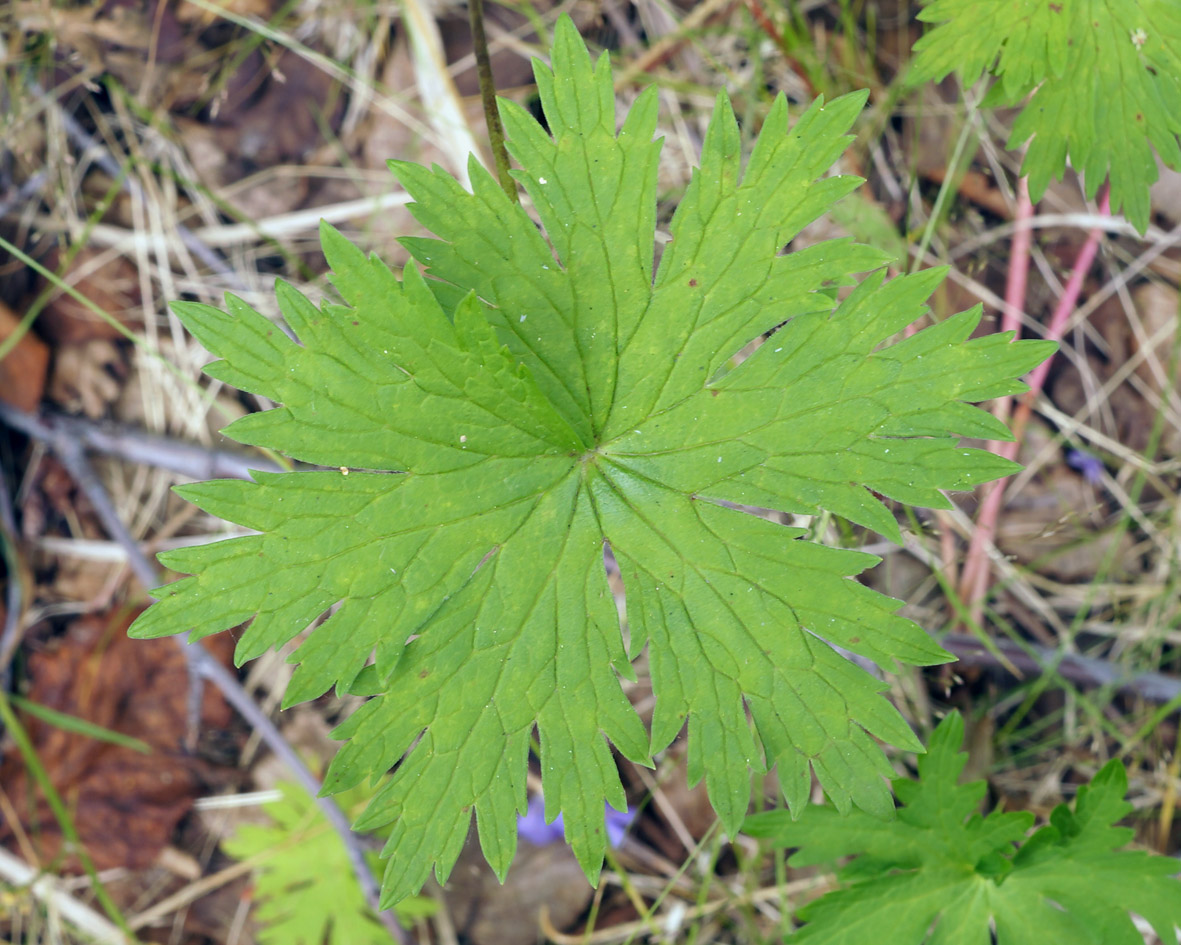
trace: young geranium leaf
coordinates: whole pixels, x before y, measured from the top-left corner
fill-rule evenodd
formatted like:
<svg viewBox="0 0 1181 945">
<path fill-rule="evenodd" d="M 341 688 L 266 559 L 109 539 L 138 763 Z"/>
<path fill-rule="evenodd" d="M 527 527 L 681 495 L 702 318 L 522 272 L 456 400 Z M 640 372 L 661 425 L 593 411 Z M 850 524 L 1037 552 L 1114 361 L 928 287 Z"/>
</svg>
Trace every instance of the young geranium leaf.
<svg viewBox="0 0 1181 945">
<path fill-rule="evenodd" d="M 253 896 L 260 903 L 254 915 L 261 927 L 255 939 L 263 945 L 391 945 L 392 937 L 367 905 L 364 894 L 354 874 L 344 844 L 306 792 L 298 785 L 280 782 L 277 786 L 282 798 L 262 808 L 270 823 L 243 823 L 221 844 L 226 853 L 239 860 L 258 859 Z M 398 906 L 399 918 L 413 918 L 434 906 L 432 899 L 409 900 Z M 345 811 L 357 806 L 356 798 L 338 798 Z"/>
<path fill-rule="evenodd" d="M 1084 176 L 1088 195 L 1093 198 L 1102 182 L 1110 176 L 1112 209 L 1123 212 L 1143 234 L 1149 222 L 1149 188 L 1159 175 L 1152 149 L 1167 166 L 1181 171 L 1181 5 L 1172 0 L 1062 0 L 931 0 L 918 17 L 937 26 L 916 42 L 911 81 L 941 80 L 954 70 L 970 85 L 986 71 L 997 75 L 993 102 L 1014 106 L 1033 93 L 1014 124 L 1008 146 L 1013 149 L 1029 141 L 1022 172 L 1028 175 L 1031 197 L 1039 199 L 1052 178 L 1061 178 L 1067 157 Z"/>
<path fill-rule="evenodd" d="M 887 822 L 855 810 L 844 816 L 827 807 L 810 807 L 796 820 L 785 810 L 752 815 L 743 827 L 746 833 L 799 849 L 788 862 L 795 866 L 830 864 L 844 857 L 856 857 L 840 871 L 843 887 L 809 904 L 800 914 L 807 923 L 793 941 L 851 945 L 869 940 L 909 945 L 1077 943 L 1085 945 L 1141 945 L 1143 939 L 1128 913 L 1148 918 L 1162 941 L 1174 941 L 1174 926 L 1181 927 L 1181 884 L 1173 877 L 1180 869 L 1174 859 L 1133 851 L 1117 852 L 1131 840 L 1132 830 L 1112 826 L 1133 809 L 1123 799 L 1128 783 L 1121 763 L 1112 760 L 1079 792 L 1073 811 L 1066 803 L 1053 810 L 1050 823 L 1025 840 L 1033 814 L 994 810 L 984 818 L 977 811 L 987 789 L 984 781 L 956 784 L 968 757 L 959 751 L 965 730 L 959 713 L 952 713 L 934 730 L 928 753 L 919 759 L 919 780 L 895 780 L 895 791 L 902 804 L 896 819 Z"/>
<path fill-rule="evenodd" d="M 965 489 L 1015 468 L 990 453 L 958 447 L 957 436 L 1008 438 L 1004 425 L 966 403 L 1010 393 L 1053 346 L 995 335 L 969 340 L 981 312 L 966 312 L 891 344 L 918 317 L 942 273 L 865 280 L 838 304 L 835 288 L 881 263 L 880 252 L 841 239 L 782 255 L 795 235 L 859 181 L 824 175 L 844 147 L 864 95 L 816 103 L 791 125 L 782 97 L 771 110 L 744 170 L 736 118 L 720 95 L 700 160 L 655 274 L 656 94 L 641 95 L 618 133 L 608 60 L 593 64 L 571 21 L 558 23 L 552 66 L 535 70 L 551 136 L 519 106 L 502 103 L 518 173 L 544 231 L 473 161 L 471 194 L 442 170 L 395 164 L 419 220 L 439 237 L 404 241 L 417 260 L 399 279 L 326 226 L 322 243 L 345 305 L 315 306 L 282 284 L 278 303 L 298 342 L 232 297 L 226 313 L 196 304 L 176 306 L 187 326 L 220 360 L 210 375 L 283 404 L 231 424 L 228 435 L 334 469 L 189 485 L 177 491 L 205 509 L 261 533 L 162 556 L 168 567 L 194 575 L 169 585 L 133 629 L 141 637 L 189 630 L 197 638 L 252 619 L 237 644 L 240 662 L 284 643 L 335 607 L 299 648 L 287 705 L 335 687 L 377 693 L 337 731 L 346 740 L 325 782 L 334 792 L 394 769 L 360 821 L 362 828 L 392 822 L 383 895 L 393 903 L 454 865 L 474 812 L 485 855 L 502 876 L 515 853 L 532 727 L 538 726 L 547 818 L 562 812 L 566 835 L 589 877 L 597 878 L 605 847 L 604 806 L 627 807 L 610 746 L 644 764 L 688 723 L 691 777 L 703 778 L 726 829 L 737 830 L 747 809 L 750 769 L 776 763 L 790 804 L 805 805 L 813 770 L 838 804 L 884 813 L 892 809 L 884 777 L 892 773 L 874 739 L 917 750 L 920 746 L 875 679 L 835 652 L 833 643 L 887 666 L 941 662 L 948 656 L 888 600 L 851 579 L 878 559 L 801 540 L 803 533 L 734 507 L 739 504 L 809 514 L 826 509 L 898 540 L 899 527 L 878 496 L 945 508 L 943 489 Z M 657 706 L 650 736 L 620 689 L 631 665 L 604 567 L 604 547 L 615 553 L 626 588 L 631 657 L 647 644 Z M 766 341 L 738 365 L 733 355 L 766 335 Z"/>
</svg>

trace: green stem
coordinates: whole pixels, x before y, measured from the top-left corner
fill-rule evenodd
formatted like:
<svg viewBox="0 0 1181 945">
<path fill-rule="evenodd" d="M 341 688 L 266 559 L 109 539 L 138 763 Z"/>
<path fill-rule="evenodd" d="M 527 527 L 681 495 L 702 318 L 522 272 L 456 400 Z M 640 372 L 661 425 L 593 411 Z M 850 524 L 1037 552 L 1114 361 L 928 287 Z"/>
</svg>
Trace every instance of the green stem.
<svg viewBox="0 0 1181 945">
<path fill-rule="evenodd" d="M 966 163 L 960 164 L 963 160 L 967 143 L 973 128 L 973 118 L 976 108 L 976 102 L 968 100 L 968 108 L 964 124 L 957 139 L 953 153 L 948 163 L 946 174 L 942 182 L 928 220 L 922 234 L 920 244 L 910 267 L 910 272 L 917 272 L 921 267 L 944 209 L 948 196 L 954 189 Z"/>
<path fill-rule="evenodd" d="M 498 109 L 486 34 L 484 29 L 483 0 L 469 0 L 469 18 L 482 102 L 485 115 L 489 139 L 499 182 L 508 197 L 515 203 L 519 203 L 517 188 L 511 175 L 509 158 L 505 144 L 505 136 Z"/>
</svg>

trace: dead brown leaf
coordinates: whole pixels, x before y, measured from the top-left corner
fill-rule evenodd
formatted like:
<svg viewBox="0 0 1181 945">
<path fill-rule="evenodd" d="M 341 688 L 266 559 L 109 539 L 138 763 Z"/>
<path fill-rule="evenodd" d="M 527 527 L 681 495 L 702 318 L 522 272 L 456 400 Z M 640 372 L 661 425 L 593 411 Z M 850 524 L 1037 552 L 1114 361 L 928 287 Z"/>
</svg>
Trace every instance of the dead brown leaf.
<svg viewBox="0 0 1181 945">
<path fill-rule="evenodd" d="M 222 130 L 219 137 L 226 151 L 258 166 L 269 166 L 303 159 L 324 141 L 324 130 L 337 127 L 343 111 L 343 96 L 339 84 L 320 69 L 315 68 L 295 53 L 285 51 L 274 60 L 263 64 L 262 91 L 256 100 L 238 109 L 221 108 L 216 121 Z"/>
<path fill-rule="evenodd" d="M 1158 282 L 1149 282 L 1137 288 L 1132 294 L 1143 335 L 1133 333 L 1132 350 L 1145 356 L 1137 366 L 1136 372 L 1150 390 L 1157 395 L 1163 394 L 1170 371 L 1181 307 L 1177 288 Z M 1164 427 L 1160 449 L 1164 455 L 1175 456 L 1181 452 L 1181 428 L 1169 422 Z M 1181 372 L 1178 372 L 1172 393 L 1174 405 L 1181 394 Z M 1155 411 L 1145 406 L 1150 414 Z"/>
<path fill-rule="evenodd" d="M 124 257 L 116 257 L 94 268 L 101 255 L 100 251 L 86 248 L 77 253 L 62 278 L 82 296 L 129 328 L 140 327 L 143 321 L 137 268 Z M 38 332 L 53 345 L 79 344 L 94 340 L 115 340 L 123 336 L 119 329 L 68 294 L 60 293 L 48 303 L 38 319 Z M 61 259 L 60 249 L 54 247 L 43 262 L 46 267 L 57 272 Z M 75 278 L 80 271 L 86 274 Z"/>
<path fill-rule="evenodd" d="M 10 352 L 0 362 L 0 400 L 16 408 L 27 411 L 35 410 L 44 392 L 48 362 L 48 349 L 42 341 L 30 332 L 26 331 Z M 0 303 L 0 344 L 4 343 L 20 330 L 20 318 L 6 306 Z"/>
<path fill-rule="evenodd" d="M 1162 216 L 1165 220 L 1174 225 L 1181 221 L 1181 172 L 1167 168 L 1158 160 L 1159 177 L 1151 190 L 1151 201 L 1153 209 Z"/>
<path fill-rule="evenodd" d="M 48 391 L 49 398 L 68 412 L 84 414 L 94 420 L 106 416 L 109 406 L 119 398 L 122 384 L 129 370 L 122 351 L 111 341 L 95 340 L 81 344 L 61 346 L 55 353 L 53 369 Z"/>
<path fill-rule="evenodd" d="M 1060 409 L 1075 415 L 1086 413 L 1088 423 L 1105 435 L 1118 441 L 1132 451 L 1143 452 L 1149 444 L 1158 407 L 1143 394 L 1162 395 L 1170 367 L 1179 307 L 1178 291 L 1160 282 L 1143 283 L 1132 291 L 1132 300 L 1138 325 L 1133 326 L 1121 300 L 1117 296 L 1107 300 L 1091 315 L 1090 322 L 1102 339 L 1102 357 L 1088 353 L 1086 361 L 1092 380 L 1086 385 L 1075 364 L 1064 365 L 1053 385 L 1053 400 Z M 1145 356 L 1136 363 L 1134 384 L 1127 379 L 1112 390 L 1100 408 L 1092 413 L 1088 408 L 1096 388 L 1126 369 L 1127 362 L 1141 353 Z M 1165 423 L 1158 455 L 1174 456 L 1181 452 L 1181 430 L 1173 423 Z M 1175 403 L 1181 391 L 1180 383 L 1172 395 Z"/>
<path fill-rule="evenodd" d="M 44 455 L 28 475 L 28 484 L 20 510 L 22 538 L 32 539 L 46 535 L 62 533 L 68 528 L 75 537 L 98 538 L 103 534 L 101 526 L 96 522 L 89 502 L 77 492 L 76 485 L 65 468 L 53 455 Z"/>
<path fill-rule="evenodd" d="M 40 760 L 71 813 L 80 838 L 98 869 L 147 867 L 156 859 L 203 785 L 196 761 L 181 749 L 187 728 L 186 711 L 188 676 L 184 656 L 173 640 L 132 641 L 125 632 L 137 612 L 127 608 L 80 618 L 49 648 L 29 653 L 29 700 L 146 742 L 153 749 L 149 755 L 80 735 L 31 717 L 23 719 Z M 44 864 L 63 855 L 61 828 L 15 749 L 0 763 L 0 784 L 21 819 L 20 827 Z M 207 686 L 203 694 L 201 726 L 211 728 L 227 727 L 231 714 L 221 695 Z M 220 634 L 209 648 L 226 660 L 232 641 Z M 15 826 L 0 822 L 0 842 L 12 839 Z M 66 867 L 77 866 L 72 857 L 66 856 Z"/>
</svg>

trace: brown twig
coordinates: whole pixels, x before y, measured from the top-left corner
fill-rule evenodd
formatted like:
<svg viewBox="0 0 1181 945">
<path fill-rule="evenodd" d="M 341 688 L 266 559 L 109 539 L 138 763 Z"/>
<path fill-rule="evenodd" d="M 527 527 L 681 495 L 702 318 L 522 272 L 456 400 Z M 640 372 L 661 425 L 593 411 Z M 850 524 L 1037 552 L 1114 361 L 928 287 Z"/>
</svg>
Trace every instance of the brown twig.
<svg viewBox="0 0 1181 945">
<path fill-rule="evenodd" d="M 1083 686 L 1112 686 L 1119 692 L 1136 696 L 1152 702 L 1167 703 L 1181 695 L 1181 680 L 1161 673 L 1149 672 L 1130 674 L 1107 661 L 1064 652 L 1031 643 L 1019 644 L 1006 638 L 990 641 L 998 648 L 1002 656 L 1024 675 L 1038 675 L 1052 671 L 1073 683 Z M 960 665 L 999 668 L 1012 672 L 994 653 L 989 652 L 984 643 L 974 637 L 960 634 L 950 634 L 938 640 L 942 646 L 957 656 Z"/>
<path fill-rule="evenodd" d="M 958 183 L 957 189 L 960 196 L 970 202 L 1005 220 L 1013 219 L 1013 208 L 991 177 L 979 171 L 969 169 L 964 172 Z M 941 185 L 946 178 L 947 169 L 942 167 L 919 169 L 918 174 L 925 179 Z"/>
<path fill-rule="evenodd" d="M 117 457 L 131 463 L 137 463 L 168 470 L 186 478 L 197 480 L 217 478 L 249 479 L 251 470 L 267 472 L 284 472 L 283 467 L 266 457 L 208 448 L 167 437 L 151 435 L 135 429 L 97 422 L 81 417 L 43 411 L 37 414 L 26 413 L 0 402 L 0 422 L 45 442 L 52 435 L 60 435 L 74 440 L 86 449 Z"/>
</svg>

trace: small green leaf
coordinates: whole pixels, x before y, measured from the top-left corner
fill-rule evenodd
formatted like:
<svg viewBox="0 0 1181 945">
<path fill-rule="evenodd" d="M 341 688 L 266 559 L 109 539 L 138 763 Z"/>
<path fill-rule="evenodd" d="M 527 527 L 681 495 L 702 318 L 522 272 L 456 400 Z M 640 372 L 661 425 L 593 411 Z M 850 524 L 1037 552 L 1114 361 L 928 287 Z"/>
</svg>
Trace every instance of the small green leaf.
<svg viewBox="0 0 1181 945">
<path fill-rule="evenodd" d="M 744 831 L 798 849 L 789 862 L 795 866 L 829 864 L 847 856 L 856 858 L 840 871 L 843 887 L 809 904 L 800 914 L 807 923 L 793 941 L 841 945 L 881 939 L 881 929 L 889 929 L 890 945 L 989 944 L 991 923 L 995 925 L 997 945 L 1038 945 L 1048 942 L 1138 945 L 1144 941 L 1128 914 L 1137 913 L 1150 921 L 1162 941 L 1173 941 L 1175 926 L 1181 926 L 1181 884 L 1173 877 L 1179 870 L 1176 860 L 1135 851 L 1116 852 L 1131 840 L 1131 830 L 1111 826 L 1132 809 L 1123 799 L 1127 784 L 1123 766 L 1112 760 L 1080 791 L 1073 811 L 1065 804 L 1055 808 L 1050 823 L 1025 840 L 1033 815 L 1023 812 L 979 814 L 985 782 L 956 783 L 968 757 L 959 751 L 963 738 L 963 721 L 953 712 L 934 730 L 927 754 L 919 759 L 919 779 L 894 781 L 901 805 L 894 821 L 883 821 L 856 810 L 844 816 L 830 808 L 810 807 L 796 821 L 784 810 L 749 816 Z"/>
<path fill-rule="evenodd" d="M 264 807 L 270 824 L 241 824 L 222 846 L 228 854 L 240 860 L 261 858 L 255 877 L 255 897 L 262 902 L 253 914 L 262 927 L 256 939 L 264 945 L 389 945 L 391 937 L 367 905 L 342 842 L 309 796 L 296 785 L 281 782 L 277 786 L 283 798 Z M 399 917 L 407 921 L 431 913 L 435 904 L 432 900 L 409 899 L 399 909 Z"/>
</svg>

